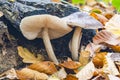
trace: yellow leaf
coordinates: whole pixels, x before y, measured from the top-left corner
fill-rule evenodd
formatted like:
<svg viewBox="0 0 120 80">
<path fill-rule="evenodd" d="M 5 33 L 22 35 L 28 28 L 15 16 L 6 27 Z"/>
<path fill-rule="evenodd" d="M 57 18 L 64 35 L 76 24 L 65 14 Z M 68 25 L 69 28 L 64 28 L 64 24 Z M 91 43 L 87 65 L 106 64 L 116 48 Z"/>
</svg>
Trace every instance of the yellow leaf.
<svg viewBox="0 0 120 80">
<path fill-rule="evenodd" d="M 34 63 L 27 67 L 29 68 L 37 71 L 46 73 L 47 74 L 52 74 L 56 72 L 57 72 L 57 70 L 53 62 L 47 61 L 43 61 L 45 62 L 40 62 Z"/>
<path fill-rule="evenodd" d="M 48 79 L 48 75 L 44 74 L 46 73 L 41 73 L 37 71 L 29 69 L 30 68 L 24 68 L 20 70 L 18 70 L 16 71 L 17 75 L 20 80 L 47 80 Z"/>
<path fill-rule="evenodd" d="M 108 47 L 112 49 L 112 50 L 116 52 L 120 52 L 120 46 L 118 45 L 111 45 L 107 44 Z"/>
<path fill-rule="evenodd" d="M 84 66 L 89 62 L 90 55 L 90 52 L 88 51 L 82 51 L 80 52 L 80 56 L 79 60 L 83 67 Z"/>
<path fill-rule="evenodd" d="M 26 63 L 34 63 L 39 62 L 43 60 L 43 56 L 42 55 L 40 56 L 39 54 L 39 57 L 35 57 L 35 55 L 29 51 L 27 49 L 20 46 L 18 46 L 18 52 L 19 56 L 23 58 L 23 62 Z"/>
<path fill-rule="evenodd" d="M 108 52 L 99 52 L 101 53 L 97 53 L 93 58 L 92 62 L 94 63 L 95 67 L 100 68 L 102 68 L 104 66 L 104 62 L 106 58 L 105 57 L 107 53 Z"/>
</svg>

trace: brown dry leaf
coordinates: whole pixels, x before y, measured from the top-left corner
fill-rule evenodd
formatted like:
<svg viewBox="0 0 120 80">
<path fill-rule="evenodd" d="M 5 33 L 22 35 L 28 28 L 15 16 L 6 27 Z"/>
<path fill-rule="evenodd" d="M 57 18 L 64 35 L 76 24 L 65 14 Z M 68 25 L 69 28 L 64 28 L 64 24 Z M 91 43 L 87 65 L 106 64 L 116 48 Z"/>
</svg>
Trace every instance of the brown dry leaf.
<svg viewBox="0 0 120 80">
<path fill-rule="evenodd" d="M 6 78 L 11 79 L 18 79 L 16 72 L 14 68 L 11 69 L 1 74 L 0 75 L 0 80 L 2 80 Z"/>
<path fill-rule="evenodd" d="M 39 54 L 36 58 L 35 55 L 29 51 L 27 49 L 22 47 L 23 46 L 18 46 L 17 50 L 18 48 L 18 52 L 19 56 L 23 58 L 23 62 L 26 63 L 34 63 L 38 62 L 43 61 L 44 57 L 43 59 L 43 56 Z"/>
<path fill-rule="evenodd" d="M 90 15 L 99 21 L 100 21 L 104 26 L 107 21 L 108 23 L 108 19 L 104 16 L 100 14 L 98 14 L 94 12 L 93 11 Z"/>
<path fill-rule="evenodd" d="M 65 80 L 77 80 L 79 79 L 71 74 L 70 74 L 66 76 L 68 77 L 65 78 Z"/>
<path fill-rule="evenodd" d="M 57 72 L 57 70 L 53 62 L 47 61 L 43 61 L 45 62 L 40 62 L 34 63 L 29 66 L 28 67 L 28 68 L 41 72 L 48 74 L 52 74 L 56 72 Z"/>
<path fill-rule="evenodd" d="M 59 64 L 59 66 L 64 67 L 70 69 L 76 69 L 80 67 L 81 65 L 81 63 L 79 62 L 74 61 L 70 60 L 66 60 L 68 61 L 64 61 L 63 63 Z"/>
<path fill-rule="evenodd" d="M 97 53 L 93 58 L 92 62 L 94 63 L 95 67 L 100 68 L 102 68 L 104 66 L 104 62 L 106 58 L 105 57 L 107 54 L 107 52 L 99 52 L 101 53 Z"/>
<path fill-rule="evenodd" d="M 115 13 L 107 13 L 107 12 L 103 14 L 108 20 L 112 18 L 114 14 Z"/>
<path fill-rule="evenodd" d="M 89 61 L 90 56 L 90 52 L 88 51 L 81 51 L 80 54 L 79 61 L 81 64 L 81 66 L 85 66 Z"/>
<path fill-rule="evenodd" d="M 24 68 L 20 70 L 18 70 L 16 71 L 17 75 L 20 80 L 47 80 L 48 79 L 48 75 L 44 74 L 46 73 L 41 73 L 37 71 L 29 69 L 30 68 Z"/>
<path fill-rule="evenodd" d="M 100 74 L 105 74 L 102 69 L 96 69 L 93 76 L 98 76 Z"/>
<path fill-rule="evenodd" d="M 111 45 L 107 44 L 108 47 L 112 49 L 112 50 L 116 52 L 120 52 L 120 46 L 118 45 Z"/>
<path fill-rule="evenodd" d="M 112 45 L 118 45 L 120 42 L 120 41 L 119 37 L 116 36 L 110 32 L 105 30 L 103 30 L 99 32 L 93 37 L 93 43 L 95 44 L 106 43 Z"/>
</svg>

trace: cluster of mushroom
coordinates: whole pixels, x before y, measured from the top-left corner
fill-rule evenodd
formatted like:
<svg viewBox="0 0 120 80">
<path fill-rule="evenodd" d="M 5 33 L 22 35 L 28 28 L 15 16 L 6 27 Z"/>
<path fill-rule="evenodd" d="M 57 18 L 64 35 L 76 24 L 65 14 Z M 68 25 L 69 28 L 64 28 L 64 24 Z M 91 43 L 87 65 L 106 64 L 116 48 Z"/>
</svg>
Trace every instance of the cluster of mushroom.
<svg viewBox="0 0 120 80">
<path fill-rule="evenodd" d="M 58 64 L 59 63 L 56 57 L 54 52 L 50 41 L 51 39 L 55 39 L 63 36 L 67 34 L 73 30 L 73 28 L 74 27 L 76 27 L 75 30 L 75 31 L 71 40 L 69 44 L 70 49 L 72 56 L 73 60 L 78 60 L 78 55 L 79 51 L 78 51 L 80 43 L 80 42 L 82 35 L 81 29 L 83 28 L 86 29 L 96 29 L 101 28 L 102 24 L 93 18 L 88 15 L 90 14 L 83 12 L 78 12 L 74 13 L 66 17 L 60 18 L 59 17 L 47 14 L 37 15 L 30 16 L 23 18 L 20 24 L 20 29 L 22 33 L 27 39 L 32 40 L 36 38 L 42 38 L 47 52 L 50 59 L 56 64 Z M 69 25 L 73 26 L 72 28 Z"/>
</svg>

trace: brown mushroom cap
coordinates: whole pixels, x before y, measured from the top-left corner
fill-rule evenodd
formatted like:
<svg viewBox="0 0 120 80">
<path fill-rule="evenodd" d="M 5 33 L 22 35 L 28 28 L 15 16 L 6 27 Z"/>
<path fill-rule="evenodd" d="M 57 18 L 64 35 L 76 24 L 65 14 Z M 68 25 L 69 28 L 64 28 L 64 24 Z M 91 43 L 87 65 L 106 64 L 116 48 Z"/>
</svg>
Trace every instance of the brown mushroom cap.
<svg viewBox="0 0 120 80">
<path fill-rule="evenodd" d="M 22 20 L 20 26 L 20 28 L 23 34 L 27 39 L 31 40 L 37 38 L 41 38 L 42 36 L 42 29 L 44 28 L 48 28 L 48 32 L 50 39 L 53 39 L 58 38 L 63 36 L 73 30 L 72 29 L 72 28 L 69 27 L 66 22 L 62 20 L 58 17 L 50 15 L 44 14 L 46 15 L 37 15 L 26 17 L 23 19 Z"/>
</svg>

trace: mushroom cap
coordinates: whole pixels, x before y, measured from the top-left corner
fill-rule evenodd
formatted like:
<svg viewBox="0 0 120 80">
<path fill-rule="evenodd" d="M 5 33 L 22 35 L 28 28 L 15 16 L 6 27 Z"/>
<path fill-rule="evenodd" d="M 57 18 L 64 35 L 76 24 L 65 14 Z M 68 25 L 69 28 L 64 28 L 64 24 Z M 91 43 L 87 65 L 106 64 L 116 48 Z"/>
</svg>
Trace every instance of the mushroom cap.
<svg viewBox="0 0 120 80">
<path fill-rule="evenodd" d="M 50 39 L 55 39 L 63 36 L 68 33 L 72 31 L 72 28 L 68 26 L 66 22 L 59 18 L 59 17 L 46 14 L 42 15 L 36 15 L 23 18 L 20 24 L 20 29 L 22 32 L 24 36 L 25 37 L 30 40 L 37 38 L 42 38 L 42 34 L 43 28 L 48 28 L 48 32 Z"/>
<path fill-rule="evenodd" d="M 103 25 L 101 23 L 92 17 L 86 12 L 76 12 L 66 17 L 62 18 L 63 20 L 67 22 L 68 25 L 76 26 L 86 29 L 93 29 L 104 28 L 102 27 Z"/>
</svg>

